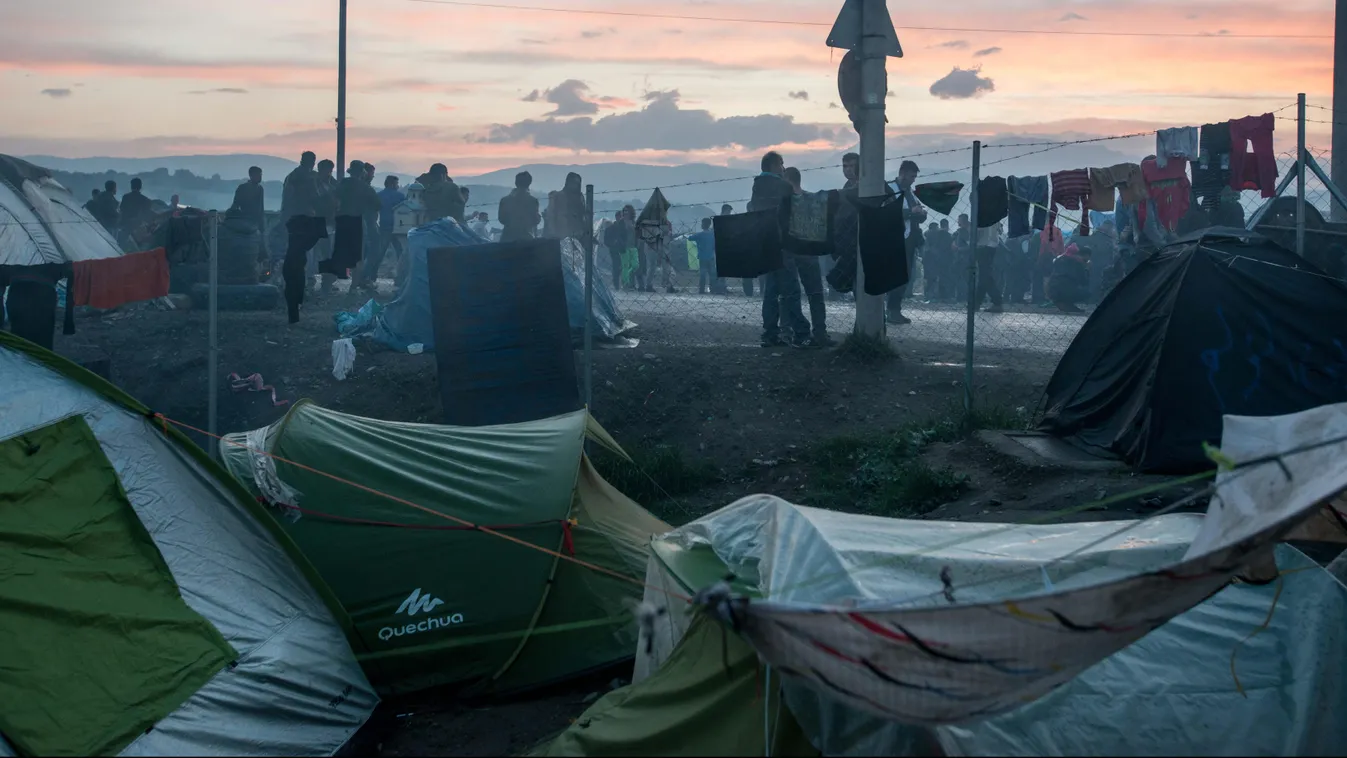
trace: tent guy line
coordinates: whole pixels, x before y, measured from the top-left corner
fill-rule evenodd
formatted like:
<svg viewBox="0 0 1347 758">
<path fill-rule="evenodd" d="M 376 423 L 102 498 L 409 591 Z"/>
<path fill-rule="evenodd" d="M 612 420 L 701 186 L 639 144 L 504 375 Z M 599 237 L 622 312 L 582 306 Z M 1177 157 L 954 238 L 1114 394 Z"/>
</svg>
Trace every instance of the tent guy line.
<svg viewBox="0 0 1347 758">
<path fill-rule="evenodd" d="M 685 602 L 691 602 L 691 598 L 663 588 L 654 587 L 644 582 L 565 554 L 468 521 L 329 473 L 226 438 L 189 424 L 169 418 L 161 413 L 153 413 L 151 417 L 165 424 L 170 424 L 272 459 L 397 503 L 459 524 L 468 529 L 491 535 L 561 560 L 569 561 L 584 568 L 636 585 L 655 590 Z"/>
</svg>

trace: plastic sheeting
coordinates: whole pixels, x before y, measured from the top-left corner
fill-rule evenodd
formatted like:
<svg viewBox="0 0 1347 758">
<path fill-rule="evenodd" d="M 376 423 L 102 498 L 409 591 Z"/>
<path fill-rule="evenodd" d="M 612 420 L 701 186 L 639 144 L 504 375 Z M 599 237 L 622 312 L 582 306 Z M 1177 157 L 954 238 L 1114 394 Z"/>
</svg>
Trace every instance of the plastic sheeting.
<svg viewBox="0 0 1347 758">
<path fill-rule="evenodd" d="M 84 417 L 114 468 L 133 507 L 152 536 L 174 576 L 185 603 L 212 623 L 240 654 L 236 666 L 220 672 L 183 705 L 124 750 L 122 755 L 321 755 L 334 753 L 366 721 L 377 700 L 331 611 L 275 535 L 224 482 L 224 473 L 207 467 L 140 413 L 60 373 L 66 362 L 52 355 L 39 360 L 16 348 L 18 341 L 0 332 L 0 431 L 0 440 L 78 413 Z M 85 376 L 81 382 L 102 384 Z M 0 740 L 0 754 L 8 747 Z"/>
<path fill-rule="evenodd" d="M 380 312 L 368 303 L 356 314 L 337 314 L 338 330 L 343 337 L 369 333 L 376 340 L 398 351 L 405 351 L 410 344 L 422 344 L 427 352 L 435 350 L 430 297 L 430 286 L 426 255 L 430 249 L 481 244 L 492 242 L 449 218 L 445 218 L 416 228 L 409 232 L 405 253 L 408 257 L 407 275 L 396 295 Z M 562 248 L 563 272 L 569 321 L 574 341 L 583 336 L 585 305 L 583 248 L 572 240 L 566 240 Z M 636 326 L 621 316 L 609 287 L 597 271 L 593 280 L 595 331 L 595 338 L 613 340 Z"/>
</svg>

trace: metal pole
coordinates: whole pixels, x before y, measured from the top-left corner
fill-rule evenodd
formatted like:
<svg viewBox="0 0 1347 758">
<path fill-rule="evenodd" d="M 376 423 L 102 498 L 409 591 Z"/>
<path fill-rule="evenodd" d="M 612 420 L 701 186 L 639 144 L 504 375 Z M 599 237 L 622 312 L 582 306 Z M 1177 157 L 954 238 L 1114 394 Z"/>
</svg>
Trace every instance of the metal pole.
<svg viewBox="0 0 1347 758">
<path fill-rule="evenodd" d="M 969 241 L 970 257 L 967 278 L 968 296 L 966 318 L 965 370 L 965 385 L 964 402 L 967 421 L 971 421 L 974 400 L 973 393 L 973 379 L 975 323 L 979 294 L 977 284 L 978 213 L 979 209 L 978 187 L 980 179 L 980 158 L 981 144 L 980 140 L 974 140 L 972 148 L 972 160 L 970 192 L 970 237 Z"/>
<path fill-rule="evenodd" d="M 1303 92 L 1298 97 L 1297 126 L 1297 159 L 1296 163 L 1297 177 L 1295 248 L 1298 256 L 1303 258 L 1305 254 L 1305 203 L 1306 181 L 1306 96 Z"/>
<path fill-rule="evenodd" d="M 1347 188 L 1347 126 L 1339 126 L 1347 122 L 1347 0 L 1335 0 L 1335 34 L 1332 106 L 1331 147 L 1334 159 L 1330 166 L 1332 181 L 1339 188 Z M 1333 205 L 1331 218 L 1335 221 L 1347 222 L 1347 209 Z"/>
<path fill-rule="evenodd" d="M 336 157 L 336 172 L 338 177 L 343 176 L 346 169 L 345 156 L 346 98 L 347 40 L 347 0 L 339 0 L 339 40 L 337 128 Z"/>
<path fill-rule="evenodd" d="M 883 50 L 882 24 L 887 15 L 886 0 L 861 0 L 861 67 L 863 110 L 860 133 L 860 161 L 859 198 L 884 197 L 885 137 L 886 56 Z M 855 333 L 880 339 L 885 336 L 884 301 L 883 297 L 868 295 L 865 291 L 865 272 L 858 250 L 855 288 L 856 302 Z"/>
<path fill-rule="evenodd" d="M 217 438 L 218 396 L 218 238 L 219 214 L 213 210 L 209 216 L 209 277 L 208 376 L 208 392 L 207 429 L 211 436 L 208 442 L 210 455 L 214 458 L 218 456 L 218 446 L 214 443 Z"/>
<path fill-rule="evenodd" d="M 592 350 L 594 317 L 593 312 L 593 280 L 594 258 L 594 186 L 590 183 L 586 188 L 586 229 L 584 242 L 585 248 L 585 308 L 586 318 L 584 328 L 583 375 L 586 409 L 592 408 Z"/>
</svg>

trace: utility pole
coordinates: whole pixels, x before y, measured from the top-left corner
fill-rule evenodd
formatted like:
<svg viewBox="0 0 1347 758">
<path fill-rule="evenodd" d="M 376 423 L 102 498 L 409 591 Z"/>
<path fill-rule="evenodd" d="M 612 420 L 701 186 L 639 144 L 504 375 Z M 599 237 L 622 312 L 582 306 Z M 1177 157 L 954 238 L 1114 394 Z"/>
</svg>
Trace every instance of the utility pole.
<svg viewBox="0 0 1347 758">
<path fill-rule="evenodd" d="M 1347 96 L 1347 0 L 1335 0 L 1335 26 L 1332 110 L 1331 164 L 1330 168 L 1332 181 L 1339 189 L 1347 190 L 1347 125 Z M 1334 221 L 1347 222 L 1347 210 L 1337 203 L 1330 203 L 1332 217 Z"/>
<path fill-rule="evenodd" d="M 346 171 L 345 152 L 346 100 L 347 89 L 346 84 L 347 54 L 347 0 L 339 0 L 339 50 L 338 73 L 337 137 L 336 148 L 336 174 L 338 178 L 344 176 Z"/>
<path fill-rule="evenodd" d="M 885 141 L 886 58 L 883 48 L 882 26 L 890 22 L 885 0 L 860 0 L 860 31 L 862 104 L 863 114 L 860 125 L 860 163 L 859 198 L 884 197 Z M 858 252 L 855 288 L 856 300 L 855 334 L 882 339 L 885 335 L 884 302 L 883 297 L 866 294 L 864 267 Z"/>
</svg>

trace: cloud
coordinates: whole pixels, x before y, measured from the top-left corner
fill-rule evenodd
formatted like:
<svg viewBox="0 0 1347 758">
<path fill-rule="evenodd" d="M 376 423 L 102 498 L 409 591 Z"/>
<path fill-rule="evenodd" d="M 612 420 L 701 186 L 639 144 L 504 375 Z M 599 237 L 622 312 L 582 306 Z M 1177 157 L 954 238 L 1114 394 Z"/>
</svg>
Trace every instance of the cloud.
<svg viewBox="0 0 1347 758">
<path fill-rule="evenodd" d="M 980 76 L 981 71 L 980 67 L 965 69 L 956 66 L 950 73 L 933 83 L 929 88 L 930 94 L 943 100 L 972 98 L 995 90 L 993 79 Z"/>
<path fill-rule="evenodd" d="M 614 27 L 605 27 L 594 29 L 582 30 L 580 34 L 581 38 L 586 39 L 595 39 L 607 35 L 616 34 L 618 30 Z"/>
<path fill-rule="evenodd" d="M 523 38 L 519 40 L 521 44 L 541 46 L 551 44 L 547 41 L 538 39 L 527 38 Z"/>
<path fill-rule="evenodd" d="M 937 48 L 958 49 L 965 49 L 969 47 L 968 41 L 964 40 L 951 40 L 939 43 L 933 46 Z"/>
<path fill-rule="evenodd" d="M 808 101 L 809 99 L 809 92 L 802 90 L 798 91 L 793 91 L 788 93 L 788 96 L 792 99 Z"/>
<path fill-rule="evenodd" d="M 223 87 L 204 90 L 197 90 L 189 91 L 188 94 L 196 95 L 219 94 L 247 94 L 248 90 L 243 88 L 231 87 Z"/>
<path fill-rule="evenodd" d="M 828 106 L 829 109 L 838 109 L 841 107 L 835 102 L 830 102 Z"/>
<path fill-rule="evenodd" d="M 1068 12 L 1058 19 L 1059 22 L 1083 21 L 1087 21 L 1088 18 L 1080 14 L 1073 12 Z"/>
<path fill-rule="evenodd" d="M 801 144 L 837 138 L 835 130 L 814 124 L 796 123 L 792 116 L 767 114 L 718 118 L 705 110 L 680 108 L 678 90 L 647 92 L 643 97 L 647 104 L 640 110 L 610 115 L 595 120 L 590 118 L 527 120 L 512 124 L 497 124 L 479 142 L 502 144 L 523 142 L 534 146 L 603 152 L 651 150 L 684 151 L 734 147 L 756 150 L 783 144 Z"/>
<path fill-rule="evenodd" d="M 996 54 L 1002 52 L 1002 48 L 997 46 L 985 48 L 974 52 L 974 57 L 984 57 Z"/>
<path fill-rule="evenodd" d="M 552 117 L 586 116 L 596 114 L 603 108 L 629 107 L 635 104 L 626 99 L 609 96 L 593 96 L 588 85 L 579 80 L 569 79 L 548 90 L 533 90 L 521 100 L 525 102 L 547 101 L 557 107 L 545 116 Z"/>
<path fill-rule="evenodd" d="M 51 88 L 47 89 L 43 89 L 40 94 L 56 99 L 68 98 L 73 94 L 72 90 L 67 88 Z"/>
</svg>

